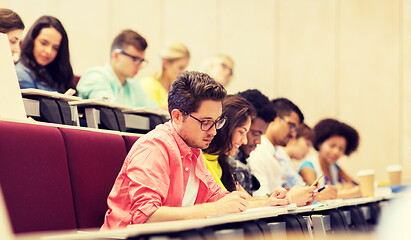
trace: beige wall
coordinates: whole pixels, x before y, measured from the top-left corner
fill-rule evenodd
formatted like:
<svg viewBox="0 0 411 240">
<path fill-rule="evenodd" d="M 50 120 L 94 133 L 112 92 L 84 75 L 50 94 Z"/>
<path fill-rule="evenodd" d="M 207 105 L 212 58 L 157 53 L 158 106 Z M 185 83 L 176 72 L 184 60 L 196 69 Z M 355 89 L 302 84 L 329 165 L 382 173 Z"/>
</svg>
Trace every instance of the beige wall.
<svg viewBox="0 0 411 240">
<path fill-rule="evenodd" d="M 250 88 L 257 88 L 272 98 L 282 96 L 292 99 L 304 111 L 308 125 L 312 125 L 324 117 L 338 118 L 356 127 L 361 135 L 360 150 L 343 163 L 354 176 L 358 169 L 375 168 L 378 180 L 386 180 L 385 167 L 392 163 L 402 163 L 406 168 L 405 180 L 411 181 L 411 67 L 411 0 L 313 0 L 309 1 L 293 0 L 263 0 L 259 1 L 245 0 L 149 0 L 43 0 L 39 1 L 19 0 L 0 0 L 0 6 L 12 8 L 20 14 L 28 27 L 42 14 L 54 15 L 62 21 L 69 35 L 73 66 L 76 74 L 80 75 L 89 67 L 103 64 L 108 60 L 111 41 L 120 30 L 132 27 L 148 39 L 149 45 L 146 56 L 151 64 L 140 73 L 139 78 L 155 70 L 159 48 L 169 41 L 182 41 L 189 47 L 193 57 L 188 69 L 195 70 L 204 58 L 215 53 L 229 54 L 235 61 L 235 78 L 228 89 L 231 93 Z"/>
</svg>

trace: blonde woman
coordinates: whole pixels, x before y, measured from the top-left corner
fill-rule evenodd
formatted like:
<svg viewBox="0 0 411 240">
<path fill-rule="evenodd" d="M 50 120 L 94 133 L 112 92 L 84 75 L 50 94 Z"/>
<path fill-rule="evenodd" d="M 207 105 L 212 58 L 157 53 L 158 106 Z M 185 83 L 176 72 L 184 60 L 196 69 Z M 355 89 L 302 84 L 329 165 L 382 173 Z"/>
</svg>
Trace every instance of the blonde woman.
<svg viewBox="0 0 411 240">
<path fill-rule="evenodd" d="M 181 73 L 185 70 L 189 63 L 190 58 L 190 54 L 188 48 L 184 44 L 180 43 L 171 43 L 164 48 L 160 51 L 161 67 L 159 71 L 152 75 L 144 78 L 141 81 L 143 87 L 148 96 L 158 104 L 162 108 L 167 109 L 167 104 L 168 92 L 177 75 Z"/>
<path fill-rule="evenodd" d="M 209 58 L 204 61 L 201 67 L 202 71 L 208 74 L 218 82 L 222 84 L 225 88 L 230 83 L 233 73 L 234 62 L 233 61 L 230 57 L 226 55 L 219 54 Z"/>
</svg>

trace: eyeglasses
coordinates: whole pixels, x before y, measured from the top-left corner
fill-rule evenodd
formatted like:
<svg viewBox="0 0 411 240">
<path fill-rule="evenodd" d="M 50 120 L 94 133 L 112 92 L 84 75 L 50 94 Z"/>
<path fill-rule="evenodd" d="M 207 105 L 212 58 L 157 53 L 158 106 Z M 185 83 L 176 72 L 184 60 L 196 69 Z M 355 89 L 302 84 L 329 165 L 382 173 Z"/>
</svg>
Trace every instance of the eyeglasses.
<svg viewBox="0 0 411 240">
<path fill-rule="evenodd" d="M 224 125 L 226 121 L 226 117 L 222 117 L 218 120 L 214 121 L 210 120 L 201 120 L 191 115 L 186 112 L 185 113 L 194 119 L 201 123 L 201 130 L 204 131 L 209 131 L 215 124 L 215 126 L 217 130 L 222 128 Z"/>
<path fill-rule="evenodd" d="M 137 57 L 139 56 L 134 56 L 127 53 L 121 49 L 115 49 L 114 51 L 118 53 L 122 54 L 131 58 L 135 64 L 142 64 L 143 66 L 147 65 L 148 61 L 143 58 Z"/>
<path fill-rule="evenodd" d="M 295 123 L 291 122 L 287 119 L 283 118 L 285 117 L 279 117 L 282 119 L 289 125 L 290 131 L 291 132 L 297 132 L 297 125 Z"/>
</svg>

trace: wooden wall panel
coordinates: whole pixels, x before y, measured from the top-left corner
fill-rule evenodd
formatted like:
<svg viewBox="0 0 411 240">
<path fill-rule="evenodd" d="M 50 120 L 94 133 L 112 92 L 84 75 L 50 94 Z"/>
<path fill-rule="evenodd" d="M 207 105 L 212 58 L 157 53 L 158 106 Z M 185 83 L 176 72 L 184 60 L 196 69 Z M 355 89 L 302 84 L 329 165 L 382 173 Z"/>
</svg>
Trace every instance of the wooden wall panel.
<svg viewBox="0 0 411 240">
<path fill-rule="evenodd" d="M 376 176 L 378 180 L 384 180 L 388 178 L 385 169 L 388 163 L 400 163 L 399 147 L 400 131 L 399 125 L 400 121 L 399 97 L 400 77 L 399 67 L 400 63 L 400 36 L 399 1 L 379 1 L 369 0 L 365 1 L 345 0 L 340 2 L 340 13 L 338 59 L 340 68 L 338 86 L 338 115 L 340 119 L 352 125 L 359 131 L 361 136 L 360 149 L 347 163 L 351 172 L 356 173 L 358 169 L 371 168 L 376 169 Z"/>
<path fill-rule="evenodd" d="M 219 29 L 218 42 L 218 52 L 226 54 L 232 57 L 235 62 L 234 73 L 234 77 L 228 88 L 228 92 L 235 93 L 250 88 L 257 88 L 266 94 L 272 97 L 274 94 L 274 48 L 276 39 L 275 36 L 275 2 L 270 0 L 258 1 L 239 0 L 235 1 L 220 1 L 219 22 L 218 31 Z"/>
<path fill-rule="evenodd" d="M 139 71 L 137 77 L 141 77 L 150 74 L 156 70 L 159 64 L 158 55 L 158 50 L 163 46 L 164 38 L 164 28 L 163 24 L 165 20 L 164 11 L 164 5 L 162 0 L 152 0 L 148 1 L 144 0 L 121 0 L 122 4 L 118 4 L 118 1 L 110 0 L 111 4 L 110 8 L 111 10 L 109 15 L 111 20 L 108 26 L 110 30 L 110 47 L 113 39 L 124 29 L 131 29 L 142 35 L 146 40 L 148 44 L 145 58 L 150 62 L 147 66 Z"/>
<path fill-rule="evenodd" d="M 277 71 L 276 78 L 276 97 L 287 97 L 300 107 L 305 115 L 308 124 L 312 125 L 325 116 L 335 116 L 337 103 L 336 92 L 336 64 L 335 60 L 336 56 L 336 14 L 336 1 L 314 0 L 316 1 L 281 0 L 279 6 L 280 17 L 277 23 L 278 29 L 276 37 L 278 41 Z"/>
<path fill-rule="evenodd" d="M 400 132 L 401 136 L 401 152 L 402 160 L 401 164 L 405 167 L 405 170 L 403 176 L 404 181 L 411 182 L 411 66 L 411 1 L 407 0 L 402 0 L 402 10 L 400 16 L 402 16 L 402 41 L 403 45 L 402 50 L 402 63 L 401 68 L 402 72 L 401 85 L 401 91 L 399 94 L 401 97 L 401 103 L 400 101 L 401 110 L 400 114 L 401 118 Z"/>
<path fill-rule="evenodd" d="M 102 65 L 109 61 L 110 53 L 110 49 L 112 38 L 109 24 L 111 20 L 110 15 L 111 15 L 110 0 L 91 0 L 87 1 L 77 0 L 72 0 L 69 5 L 63 0 L 59 0 L 60 4 L 57 11 L 56 16 L 62 23 L 66 30 L 69 37 L 71 61 L 74 73 L 80 76 L 89 68 Z M 89 10 L 93 8 L 93 12 Z"/>
<path fill-rule="evenodd" d="M 196 1 L 186 0 L 164 0 L 164 13 L 163 32 L 164 36 L 163 45 L 170 42 L 182 42 L 189 48 L 191 56 L 190 63 L 188 69 L 191 70 L 197 70 L 202 61 L 211 53 L 215 52 L 217 45 L 217 13 L 217 0 L 200 0 Z"/>
</svg>

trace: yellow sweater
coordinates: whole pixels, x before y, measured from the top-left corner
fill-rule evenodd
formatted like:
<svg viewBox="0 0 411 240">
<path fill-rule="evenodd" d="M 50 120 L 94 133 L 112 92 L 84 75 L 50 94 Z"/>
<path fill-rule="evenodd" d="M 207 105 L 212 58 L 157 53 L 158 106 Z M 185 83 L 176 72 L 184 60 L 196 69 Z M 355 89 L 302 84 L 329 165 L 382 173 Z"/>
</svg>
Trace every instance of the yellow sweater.
<svg viewBox="0 0 411 240">
<path fill-rule="evenodd" d="M 149 76 L 142 79 L 141 80 L 141 84 L 144 90 L 149 97 L 153 100 L 162 108 L 167 107 L 168 103 L 168 92 L 161 84 L 158 79 L 153 76 Z"/>
<path fill-rule="evenodd" d="M 219 184 L 222 188 L 222 189 L 226 190 L 226 189 L 221 180 L 222 174 L 222 169 L 218 161 L 218 155 L 208 154 L 203 152 L 203 157 L 207 168 L 211 173 L 213 177 L 217 184 Z"/>
</svg>

